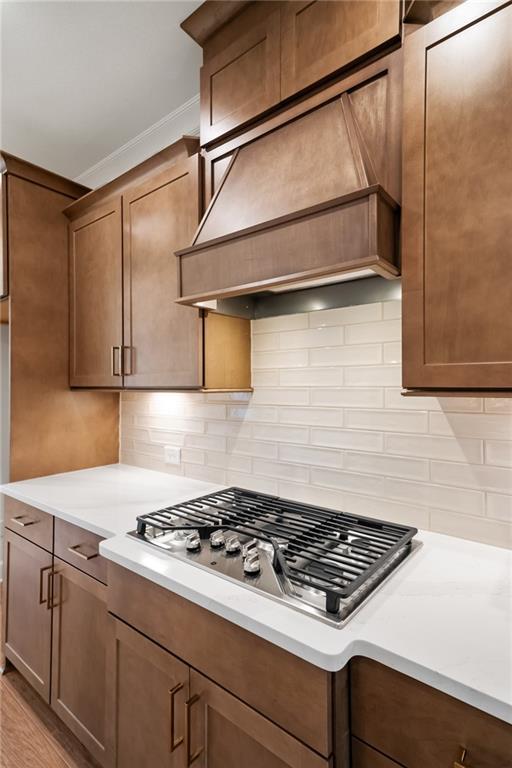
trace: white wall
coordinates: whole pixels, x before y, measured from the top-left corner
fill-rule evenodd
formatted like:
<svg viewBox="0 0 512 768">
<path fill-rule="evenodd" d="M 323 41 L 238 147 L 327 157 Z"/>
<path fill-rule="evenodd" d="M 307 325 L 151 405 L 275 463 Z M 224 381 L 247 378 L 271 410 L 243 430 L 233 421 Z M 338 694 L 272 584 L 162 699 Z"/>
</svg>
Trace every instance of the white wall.
<svg viewBox="0 0 512 768">
<path fill-rule="evenodd" d="M 223 394 L 123 393 L 121 400 L 121 461 L 220 483 L 233 484 L 356 513 L 373 516 L 502 546 L 512 546 L 512 399 L 452 398 L 405 398 L 401 396 L 400 335 L 400 301 L 393 301 L 253 321 L 253 394 Z M 173 468 L 163 462 L 165 444 L 182 446 L 182 466 Z"/>
</svg>

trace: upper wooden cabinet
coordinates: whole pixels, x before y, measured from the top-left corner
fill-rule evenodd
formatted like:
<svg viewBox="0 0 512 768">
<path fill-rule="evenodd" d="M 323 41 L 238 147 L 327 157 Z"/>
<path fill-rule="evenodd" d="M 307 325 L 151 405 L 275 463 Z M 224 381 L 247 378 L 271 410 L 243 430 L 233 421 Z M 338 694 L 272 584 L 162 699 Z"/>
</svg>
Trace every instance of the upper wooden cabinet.
<svg viewBox="0 0 512 768">
<path fill-rule="evenodd" d="M 204 47 L 204 63 L 201 74 L 201 144 L 206 145 L 264 113 L 295 94 L 372 54 L 400 41 L 400 0 L 328 0 L 269 2 L 256 1 L 244 4 L 234 2 L 231 17 L 225 13 L 219 18 L 219 3 L 207 2 L 182 24 L 185 31 Z"/>
<path fill-rule="evenodd" d="M 387 0 L 297 0 L 281 3 L 281 100 L 286 98 L 330 75 L 345 66 L 365 56 L 393 40 L 397 40 L 400 33 L 400 3 Z"/>
<path fill-rule="evenodd" d="M 70 219 L 71 355 L 70 386 L 147 389 L 193 389 L 198 388 L 245 389 L 250 387 L 250 329 L 248 320 L 229 318 L 221 329 L 210 314 L 175 304 L 180 291 L 174 251 L 190 242 L 197 226 L 201 211 L 200 159 L 197 139 L 184 138 L 115 181 L 92 193 L 68 208 L 66 212 Z M 205 344 L 213 345 L 215 357 Z"/>
<path fill-rule="evenodd" d="M 510 309 L 512 200 L 512 6 L 495 2 L 465 3 L 410 35 L 405 41 L 403 224 L 403 385 L 409 389 L 452 390 L 512 390 L 512 313 Z"/>
<path fill-rule="evenodd" d="M 8 295 L 8 261 L 7 238 L 7 176 L 5 173 L 5 167 L 0 154 L 0 300 Z"/>
</svg>

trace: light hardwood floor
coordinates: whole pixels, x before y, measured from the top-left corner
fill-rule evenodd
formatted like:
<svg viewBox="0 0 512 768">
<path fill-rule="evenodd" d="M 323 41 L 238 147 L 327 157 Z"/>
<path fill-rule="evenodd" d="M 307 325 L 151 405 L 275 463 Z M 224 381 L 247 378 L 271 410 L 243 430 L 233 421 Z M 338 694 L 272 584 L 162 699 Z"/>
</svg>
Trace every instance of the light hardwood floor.
<svg viewBox="0 0 512 768">
<path fill-rule="evenodd" d="M 0 768 L 98 768 L 97 764 L 89 755 L 73 735 L 14 668 L 10 667 L 6 673 L 0 676 Z"/>
</svg>

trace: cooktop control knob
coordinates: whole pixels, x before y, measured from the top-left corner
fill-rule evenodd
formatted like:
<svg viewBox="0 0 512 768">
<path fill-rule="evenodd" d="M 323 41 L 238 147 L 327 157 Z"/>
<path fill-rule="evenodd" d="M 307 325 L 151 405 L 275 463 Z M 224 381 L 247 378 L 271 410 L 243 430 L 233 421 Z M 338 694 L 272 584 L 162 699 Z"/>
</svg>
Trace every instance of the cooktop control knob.
<svg viewBox="0 0 512 768">
<path fill-rule="evenodd" d="M 244 564 L 244 572 L 247 574 L 254 575 L 260 573 L 260 561 L 259 556 L 257 550 L 245 557 Z"/>
<path fill-rule="evenodd" d="M 186 549 L 189 551 L 198 551 L 201 547 L 201 542 L 198 530 L 194 530 L 188 534 L 186 538 Z"/>
<path fill-rule="evenodd" d="M 238 535 L 231 535 L 226 538 L 225 545 L 226 551 L 230 553 L 234 554 L 239 552 L 241 548 L 241 544 Z"/>
<path fill-rule="evenodd" d="M 244 557 L 246 557 L 252 553 L 256 551 L 257 544 L 257 540 L 255 539 L 251 539 L 243 545 L 242 549 L 242 553 Z"/>
<path fill-rule="evenodd" d="M 219 530 L 210 534 L 210 543 L 212 548 L 220 548 L 224 546 L 225 542 L 225 536 L 223 531 Z"/>
</svg>

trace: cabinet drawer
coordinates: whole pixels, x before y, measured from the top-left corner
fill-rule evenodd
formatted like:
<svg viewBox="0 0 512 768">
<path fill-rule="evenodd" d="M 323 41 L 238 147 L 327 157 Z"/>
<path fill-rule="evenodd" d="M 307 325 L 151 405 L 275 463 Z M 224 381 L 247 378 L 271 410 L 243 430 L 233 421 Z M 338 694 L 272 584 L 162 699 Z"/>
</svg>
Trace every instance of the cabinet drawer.
<svg viewBox="0 0 512 768">
<path fill-rule="evenodd" d="M 473 768 L 512 768 L 512 726 L 439 691 L 433 689 L 411 678 L 370 660 L 359 658 L 351 662 L 351 706 L 352 734 L 404 766 L 415 768 L 452 768 L 454 762 L 460 760 L 462 747 L 467 750 L 466 763 Z"/>
<path fill-rule="evenodd" d="M 391 760 L 387 757 L 355 738 L 353 738 L 351 744 L 351 768 L 401 768 L 398 763 Z"/>
<path fill-rule="evenodd" d="M 36 508 L 15 499 L 9 497 L 5 497 L 5 527 L 26 539 L 51 552 L 53 548 L 53 540 L 54 520 L 53 516 Z"/>
<path fill-rule="evenodd" d="M 56 556 L 103 583 L 107 584 L 107 561 L 99 555 L 99 544 L 103 539 L 97 535 L 60 519 L 55 519 L 55 545 L 54 552 Z"/>
</svg>

